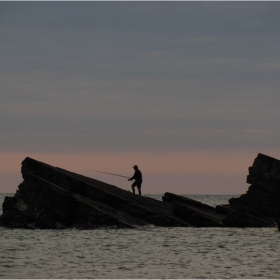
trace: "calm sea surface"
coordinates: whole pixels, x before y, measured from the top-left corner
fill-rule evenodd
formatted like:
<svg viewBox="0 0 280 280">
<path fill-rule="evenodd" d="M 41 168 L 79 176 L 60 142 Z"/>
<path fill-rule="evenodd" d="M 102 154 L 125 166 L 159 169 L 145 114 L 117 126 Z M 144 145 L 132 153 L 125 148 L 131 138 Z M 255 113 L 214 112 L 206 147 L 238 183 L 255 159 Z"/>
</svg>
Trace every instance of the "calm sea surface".
<svg viewBox="0 0 280 280">
<path fill-rule="evenodd" d="M 8 229 L 0 227 L 0 278 L 108 278 L 112 279 L 123 278 L 250 278 L 280 278 L 280 232 L 275 228 L 246 229 L 228 228 L 219 229 L 215 228 L 156 228 L 141 230 L 118 230 L 114 229 L 106 230 L 32 230 Z M 214 206 L 218 204 L 226 203 L 231 196 L 193 196 L 189 197 Z M 0 196 L 1 205 L 6 194 Z M 161 199 L 161 195 L 155 195 L 154 198 Z"/>
</svg>

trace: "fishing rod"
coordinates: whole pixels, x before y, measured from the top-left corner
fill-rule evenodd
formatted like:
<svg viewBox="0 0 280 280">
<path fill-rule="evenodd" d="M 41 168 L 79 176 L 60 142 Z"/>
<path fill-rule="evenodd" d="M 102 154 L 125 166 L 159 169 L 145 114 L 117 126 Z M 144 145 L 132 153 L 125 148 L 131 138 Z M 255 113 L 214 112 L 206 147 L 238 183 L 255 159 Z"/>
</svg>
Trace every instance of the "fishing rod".
<svg viewBox="0 0 280 280">
<path fill-rule="evenodd" d="M 130 177 L 125 176 L 117 174 L 105 172 L 93 170 L 88 170 L 91 171 L 101 173 L 107 174 L 115 176 L 122 177 L 130 179 Z"/>
</svg>

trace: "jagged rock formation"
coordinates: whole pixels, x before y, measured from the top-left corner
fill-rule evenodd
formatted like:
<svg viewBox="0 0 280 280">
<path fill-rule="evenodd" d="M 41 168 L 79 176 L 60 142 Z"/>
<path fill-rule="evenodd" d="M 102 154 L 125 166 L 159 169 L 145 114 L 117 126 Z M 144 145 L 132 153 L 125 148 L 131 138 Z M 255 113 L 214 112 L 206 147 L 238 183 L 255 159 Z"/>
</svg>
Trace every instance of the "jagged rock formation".
<svg viewBox="0 0 280 280">
<path fill-rule="evenodd" d="M 280 161 L 274 158 L 259 153 L 249 170 L 249 174 L 247 177 L 247 183 L 251 184 L 246 194 L 241 195 L 239 198 L 231 198 L 229 201 L 229 205 L 224 207 L 217 207 L 216 211 L 225 214 L 226 212 L 226 217 L 223 223 L 229 226 L 242 227 L 267 227 L 275 225 L 275 221 L 279 220 L 280 202 Z"/>
<path fill-rule="evenodd" d="M 3 213 L 0 217 L 0 225 L 7 227 L 36 229 L 34 228 L 51 229 L 77 228 L 84 229 L 109 228 L 113 227 L 120 228 L 133 228 L 154 226 L 171 227 L 187 227 L 191 226 L 202 227 L 274 227 L 280 208 L 280 161 L 264 155 L 259 154 L 255 160 L 253 166 L 249 168 L 249 175 L 247 181 L 252 184 L 247 192 L 239 197 L 230 199 L 228 205 L 220 205 L 215 208 L 197 201 L 181 196 L 170 193 L 165 193 L 161 201 L 146 197 L 142 197 L 103 182 L 77 174 L 28 158 L 22 162 L 22 174 L 24 181 L 19 185 L 18 190 L 13 197 L 6 197 L 3 206 Z"/>
</svg>

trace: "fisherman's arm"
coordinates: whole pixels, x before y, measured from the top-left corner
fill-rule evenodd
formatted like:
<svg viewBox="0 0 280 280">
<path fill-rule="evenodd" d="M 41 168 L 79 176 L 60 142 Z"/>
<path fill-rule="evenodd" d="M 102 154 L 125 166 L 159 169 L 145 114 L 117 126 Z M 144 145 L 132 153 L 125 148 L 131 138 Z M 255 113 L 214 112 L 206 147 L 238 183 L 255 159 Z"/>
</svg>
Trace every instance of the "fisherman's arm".
<svg viewBox="0 0 280 280">
<path fill-rule="evenodd" d="M 136 172 L 135 172 L 133 176 L 134 177 L 129 178 L 128 181 L 130 181 L 135 180 Z"/>
<path fill-rule="evenodd" d="M 135 180 L 134 176 L 130 178 L 129 177 L 128 181 L 132 181 L 134 178 Z"/>
</svg>

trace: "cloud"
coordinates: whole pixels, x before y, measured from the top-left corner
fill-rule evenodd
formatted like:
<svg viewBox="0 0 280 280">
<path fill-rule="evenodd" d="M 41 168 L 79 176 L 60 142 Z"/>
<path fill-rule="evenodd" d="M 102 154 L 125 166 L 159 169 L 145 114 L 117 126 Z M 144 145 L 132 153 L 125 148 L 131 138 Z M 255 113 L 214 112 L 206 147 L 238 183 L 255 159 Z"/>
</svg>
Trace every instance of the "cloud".
<svg viewBox="0 0 280 280">
<path fill-rule="evenodd" d="M 22 160 L 12 154 L 39 155 L 39 159 L 72 169 L 71 162 L 90 163 L 91 158 L 117 172 L 122 172 L 137 160 L 146 168 L 145 173 L 152 182 L 149 188 L 155 192 L 170 191 L 170 184 L 176 190 L 192 192 L 198 190 L 205 193 L 205 186 L 209 183 L 209 192 L 226 192 L 221 186 L 228 185 L 231 190 L 237 193 L 236 185 L 245 183 L 238 166 L 248 167 L 250 163 L 244 164 L 244 153 L 250 153 L 250 161 L 259 152 L 268 152 L 272 156 L 277 155 L 279 148 L 279 78 L 280 74 L 279 45 L 279 2 L 0 2 L 1 45 L 0 86 L 0 151 L 18 162 Z M 12 178 L 9 170 L 15 170 L 6 159 L 5 179 Z M 221 173 L 225 173 L 226 184 L 221 177 Z M 124 169 L 117 169 L 121 162 Z M 227 165 L 228 157 L 233 161 Z M 205 169 L 199 174 L 201 165 Z M 218 154 L 229 152 L 228 156 Z"/>
<path fill-rule="evenodd" d="M 277 147 L 278 132 L 279 68 L 278 49 L 279 33 L 274 24 L 278 22 L 277 11 L 278 3 L 208 2 L 68 2 L 1 2 L 1 44 L 0 49 L 3 59 L 0 69 L 0 112 L 2 137 L 0 141 L 2 150 L 74 150 L 81 151 L 168 150 L 225 149 L 236 148 L 245 150 L 266 147 Z"/>
</svg>

